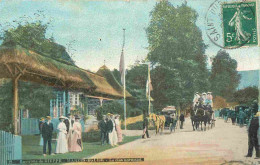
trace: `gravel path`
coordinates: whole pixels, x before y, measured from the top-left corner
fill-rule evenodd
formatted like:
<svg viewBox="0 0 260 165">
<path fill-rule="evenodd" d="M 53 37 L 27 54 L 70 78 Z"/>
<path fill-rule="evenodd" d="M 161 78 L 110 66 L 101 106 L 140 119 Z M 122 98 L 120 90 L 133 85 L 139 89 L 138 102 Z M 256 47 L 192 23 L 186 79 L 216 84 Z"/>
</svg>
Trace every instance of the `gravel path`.
<svg viewBox="0 0 260 165">
<path fill-rule="evenodd" d="M 140 139 L 112 149 L 103 152 L 93 156 L 92 158 L 144 158 L 144 162 L 124 163 L 117 163 L 113 162 L 104 164 L 129 164 L 152 165 L 157 164 L 168 165 L 199 165 L 232 164 L 260 164 L 260 161 L 253 158 L 244 158 L 244 156 L 247 152 L 247 146 L 248 140 L 246 127 L 241 128 L 230 123 L 226 123 L 221 119 L 217 119 L 215 128 L 204 131 L 193 131 L 190 120 L 187 118 L 183 130 L 177 129 L 175 133 L 170 134 L 169 130 L 165 130 L 164 134 L 160 135 L 153 135 L 152 138 L 146 139 Z M 81 165 L 85 163 L 77 163 Z M 236 161 L 232 163 L 229 161 Z"/>
</svg>

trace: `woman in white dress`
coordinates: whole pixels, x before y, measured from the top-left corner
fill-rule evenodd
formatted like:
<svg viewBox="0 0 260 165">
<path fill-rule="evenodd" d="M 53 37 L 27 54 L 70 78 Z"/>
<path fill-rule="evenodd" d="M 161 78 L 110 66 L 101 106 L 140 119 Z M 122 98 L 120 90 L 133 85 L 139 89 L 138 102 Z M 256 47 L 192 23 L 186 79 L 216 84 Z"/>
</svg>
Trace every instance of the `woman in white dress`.
<svg viewBox="0 0 260 165">
<path fill-rule="evenodd" d="M 66 137 L 67 133 L 66 128 L 67 130 L 65 123 L 63 122 L 65 118 L 66 117 L 62 116 L 59 118 L 60 122 L 58 125 L 57 130 L 58 128 L 57 140 L 56 151 L 57 155 L 59 153 L 64 153 L 68 152 L 68 146 Z"/>
<path fill-rule="evenodd" d="M 112 146 L 116 146 L 118 142 L 118 139 L 116 130 L 116 126 L 115 122 L 114 117 L 113 115 L 110 115 L 111 119 L 108 121 L 109 133 L 109 141 L 111 145 Z"/>
</svg>

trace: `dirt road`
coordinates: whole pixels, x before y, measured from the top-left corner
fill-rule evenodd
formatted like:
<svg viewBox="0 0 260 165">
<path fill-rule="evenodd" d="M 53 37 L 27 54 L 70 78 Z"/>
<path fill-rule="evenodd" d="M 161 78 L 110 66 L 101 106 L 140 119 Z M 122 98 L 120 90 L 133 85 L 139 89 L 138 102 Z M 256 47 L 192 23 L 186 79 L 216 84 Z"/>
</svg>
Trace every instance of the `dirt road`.
<svg viewBox="0 0 260 165">
<path fill-rule="evenodd" d="M 124 163 L 125 164 L 155 165 L 159 164 L 166 165 L 207 165 L 224 164 L 228 162 L 232 164 L 258 164 L 260 161 L 253 158 L 244 158 L 244 156 L 247 152 L 247 145 L 248 141 L 246 127 L 241 128 L 230 123 L 226 123 L 221 119 L 217 119 L 215 128 L 205 131 L 193 131 L 189 117 L 187 118 L 183 130 L 177 129 L 175 133 L 170 134 L 169 130 L 165 130 L 164 134 L 153 136 L 148 139 L 140 139 L 135 141 L 106 151 L 93 156 L 92 158 L 144 158 L 144 162 Z M 107 164 L 124 164 L 122 163 L 104 163 Z M 81 165 L 85 163 L 77 163 Z M 229 161 L 236 161 L 232 163 Z"/>
</svg>

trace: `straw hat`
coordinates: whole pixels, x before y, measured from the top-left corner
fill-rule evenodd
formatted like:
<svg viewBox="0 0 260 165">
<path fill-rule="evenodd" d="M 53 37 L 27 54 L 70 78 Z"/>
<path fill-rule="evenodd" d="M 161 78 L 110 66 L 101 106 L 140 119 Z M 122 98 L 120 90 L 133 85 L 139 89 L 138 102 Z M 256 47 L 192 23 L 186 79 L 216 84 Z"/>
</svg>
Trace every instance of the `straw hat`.
<svg viewBox="0 0 260 165">
<path fill-rule="evenodd" d="M 46 118 L 47 120 L 51 120 L 51 116 L 47 116 Z"/>
<path fill-rule="evenodd" d="M 256 117 L 260 117 L 260 112 L 257 112 L 255 116 Z"/>
<path fill-rule="evenodd" d="M 60 116 L 59 119 L 65 119 L 65 117 L 64 116 Z"/>
</svg>

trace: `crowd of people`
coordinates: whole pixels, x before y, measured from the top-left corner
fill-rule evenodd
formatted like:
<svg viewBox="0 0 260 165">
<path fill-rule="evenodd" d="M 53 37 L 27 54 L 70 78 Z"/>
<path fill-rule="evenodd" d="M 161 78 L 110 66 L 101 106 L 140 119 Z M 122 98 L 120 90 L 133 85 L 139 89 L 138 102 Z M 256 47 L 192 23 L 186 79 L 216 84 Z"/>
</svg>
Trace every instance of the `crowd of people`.
<svg viewBox="0 0 260 165">
<path fill-rule="evenodd" d="M 248 130 L 248 151 L 245 157 L 252 157 L 253 155 L 253 150 L 254 148 L 256 153 L 255 157 L 256 156 L 255 158 L 258 159 L 260 158 L 259 143 L 258 137 L 259 123 L 260 112 L 258 112 L 258 103 L 256 99 L 250 107 L 244 106 L 237 106 L 233 109 L 234 108 L 224 108 L 220 110 L 220 117 L 224 118 L 224 122 L 228 122 L 229 119 L 231 119 L 233 125 L 237 124 L 236 123 L 241 127 L 242 127 L 246 124 L 248 127 L 247 132 Z"/>
<path fill-rule="evenodd" d="M 213 107 L 213 99 L 212 92 L 209 92 L 205 93 L 205 92 L 201 94 L 200 95 L 197 91 L 194 95 L 193 103 L 193 107 L 195 107 L 199 105 L 200 102 L 202 105 L 211 105 L 209 106 Z"/>
<path fill-rule="evenodd" d="M 78 115 L 74 115 L 74 116 L 70 114 L 69 113 L 67 117 L 61 116 L 59 117 L 59 121 L 60 121 L 57 127 L 58 132 L 57 134 L 56 149 L 55 154 L 61 154 L 69 152 L 80 152 L 83 150 L 82 137 L 82 128 L 80 122 L 80 118 Z M 40 145 L 43 145 L 43 155 L 46 156 L 46 155 L 47 143 L 48 145 L 48 151 L 49 155 L 52 155 L 52 147 L 51 145 L 53 132 L 54 128 L 53 129 L 53 124 L 51 121 L 51 117 L 47 115 L 46 120 L 42 117 L 39 123 L 39 128 L 41 136 Z"/>
<path fill-rule="evenodd" d="M 251 106 L 236 106 L 235 108 L 229 107 L 231 108 L 224 108 L 220 110 L 219 109 L 219 113 L 220 117 L 224 118 L 225 123 L 226 122 L 230 119 L 231 119 L 233 125 L 237 124 L 236 123 L 242 127 L 246 124 L 249 124 L 249 122 L 254 116 L 258 111 L 258 105 L 256 99 Z"/>
<path fill-rule="evenodd" d="M 120 115 L 114 115 L 110 113 L 106 114 L 108 115 L 103 115 L 103 119 L 99 122 L 98 126 L 100 130 L 101 134 L 101 145 L 108 144 L 109 144 L 112 146 L 117 146 L 118 144 L 118 143 L 122 142 L 123 138 L 121 129 L 120 124 L 120 120 L 119 122 Z"/>
</svg>

